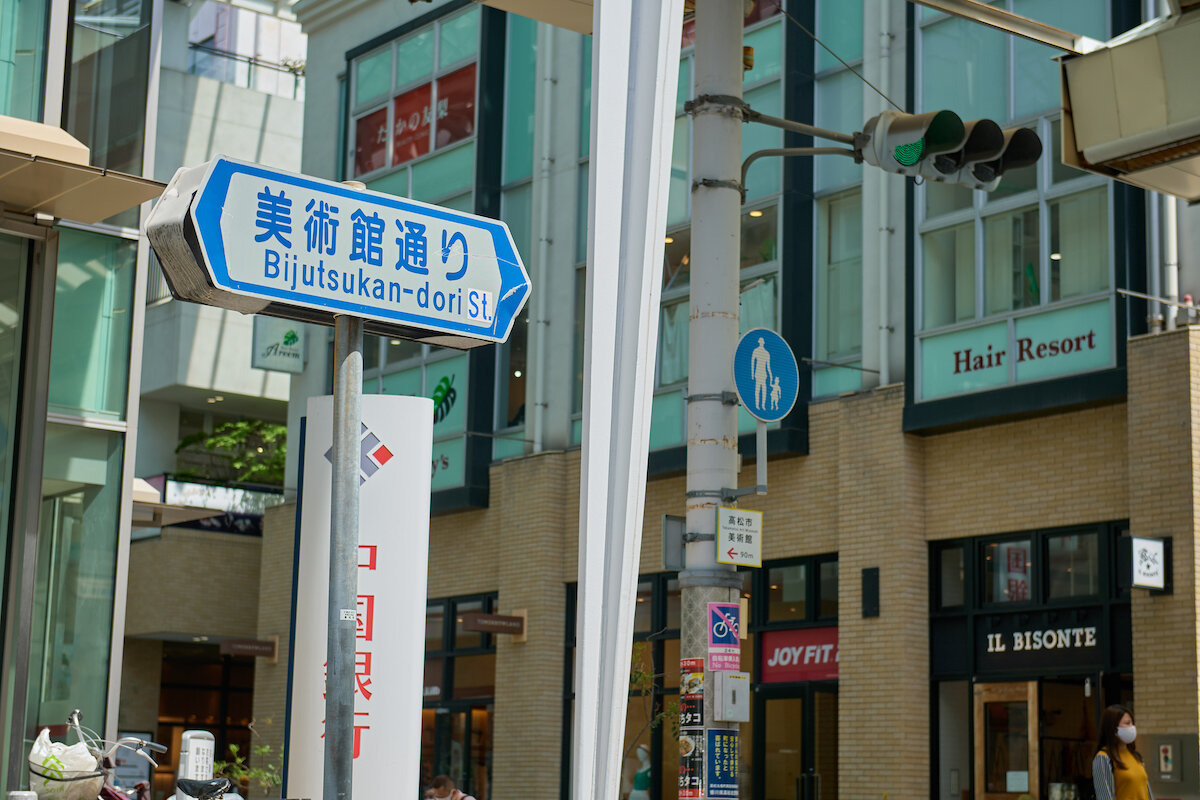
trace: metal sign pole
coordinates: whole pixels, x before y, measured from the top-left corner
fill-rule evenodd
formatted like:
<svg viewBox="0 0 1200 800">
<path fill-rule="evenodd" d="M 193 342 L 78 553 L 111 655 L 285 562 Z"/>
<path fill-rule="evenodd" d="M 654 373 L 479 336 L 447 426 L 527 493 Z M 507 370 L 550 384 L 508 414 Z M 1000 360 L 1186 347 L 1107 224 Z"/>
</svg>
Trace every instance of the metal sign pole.
<svg viewBox="0 0 1200 800">
<path fill-rule="evenodd" d="M 363 356 L 363 319 L 338 314 L 335 318 L 335 371 L 333 411 L 333 460 L 329 571 L 328 633 L 327 639 L 324 800 L 351 800 L 354 729 L 354 685 L 356 630 L 361 424 Z"/>
</svg>

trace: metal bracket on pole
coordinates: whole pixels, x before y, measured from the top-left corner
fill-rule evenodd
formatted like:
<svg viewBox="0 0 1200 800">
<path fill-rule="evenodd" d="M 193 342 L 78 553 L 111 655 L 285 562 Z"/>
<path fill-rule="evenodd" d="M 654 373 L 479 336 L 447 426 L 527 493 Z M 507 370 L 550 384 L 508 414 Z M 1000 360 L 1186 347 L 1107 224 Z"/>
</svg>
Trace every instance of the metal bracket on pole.
<svg viewBox="0 0 1200 800">
<path fill-rule="evenodd" d="M 739 405 L 739 400 L 736 392 L 730 391 L 724 391 L 717 393 L 704 393 L 690 394 L 684 393 L 684 398 L 685 402 L 689 403 L 693 401 L 719 401 L 724 405 Z"/>
<path fill-rule="evenodd" d="M 693 181 L 692 188 L 693 192 L 700 188 L 728 188 L 736 190 L 744 199 L 745 193 L 745 189 L 743 183 L 737 181 L 708 178 L 704 178 Z"/>
<path fill-rule="evenodd" d="M 750 108 L 741 98 L 730 95 L 712 94 L 702 94 L 691 100 L 686 101 L 684 105 L 684 112 L 693 116 L 699 113 L 720 113 L 746 121 Z"/>
<path fill-rule="evenodd" d="M 682 534 L 682 538 L 685 543 L 690 543 L 700 541 L 715 541 L 715 533 L 704 533 L 686 532 Z"/>
<path fill-rule="evenodd" d="M 686 492 L 686 497 L 690 499 L 705 497 L 715 497 L 724 502 L 734 502 L 740 497 L 756 494 L 765 494 L 767 489 L 766 485 L 756 485 L 756 486 L 739 489 L 729 488 L 724 488 L 717 490 L 693 490 Z"/>
</svg>

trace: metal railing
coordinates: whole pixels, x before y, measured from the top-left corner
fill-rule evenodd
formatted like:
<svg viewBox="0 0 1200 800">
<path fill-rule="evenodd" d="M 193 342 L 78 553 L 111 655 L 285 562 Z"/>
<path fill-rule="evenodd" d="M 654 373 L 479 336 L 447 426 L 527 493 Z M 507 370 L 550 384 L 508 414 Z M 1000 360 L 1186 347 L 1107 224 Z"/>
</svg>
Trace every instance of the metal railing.
<svg viewBox="0 0 1200 800">
<path fill-rule="evenodd" d="M 189 73 L 285 98 L 299 100 L 304 99 L 305 71 L 303 62 L 289 63 L 279 63 L 257 57 L 243 55 L 198 43 L 189 43 Z"/>
</svg>

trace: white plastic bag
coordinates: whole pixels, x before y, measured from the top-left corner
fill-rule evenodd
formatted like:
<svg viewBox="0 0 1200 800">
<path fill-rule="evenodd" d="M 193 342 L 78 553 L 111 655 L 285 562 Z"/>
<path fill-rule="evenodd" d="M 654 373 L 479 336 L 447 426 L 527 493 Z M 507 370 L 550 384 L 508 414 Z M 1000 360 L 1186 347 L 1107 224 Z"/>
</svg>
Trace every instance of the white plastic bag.
<svg viewBox="0 0 1200 800">
<path fill-rule="evenodd" d="M 96 800 L 104 783 L 104 775 L 97 768 L 97 760 L 89 751 L 84 743 L 79 742 L 70 746 L 50 740 L 48 729 L 43 728 L 33 745 L 29 757 L 30 787 L 43 800 Z"/>
</svg>

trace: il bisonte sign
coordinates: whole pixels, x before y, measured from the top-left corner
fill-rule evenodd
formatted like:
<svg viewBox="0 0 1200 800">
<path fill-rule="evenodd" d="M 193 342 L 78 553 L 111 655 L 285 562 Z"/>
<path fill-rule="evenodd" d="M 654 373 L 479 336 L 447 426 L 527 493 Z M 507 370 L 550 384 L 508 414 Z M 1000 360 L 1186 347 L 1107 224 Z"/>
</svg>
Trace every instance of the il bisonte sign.
<svg viewBox="0 0 1200 800">
<path fill-rule="evenodd" d="M 824 680 L 836 680 L 838 676 L 838 629 L 833 627 L 781 631 L 770 631 L 762 634 L 762 665 L 761 676 L 763 682 L 786 682 Z"/>
</svg>

